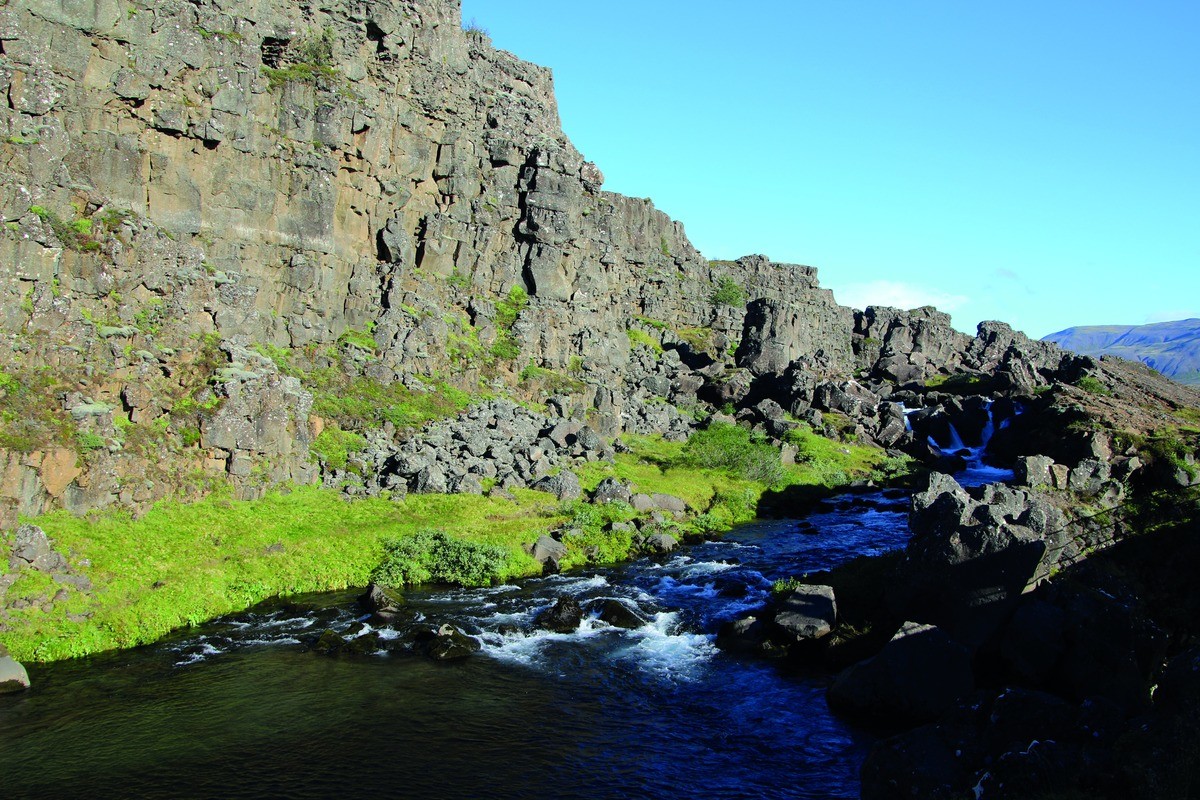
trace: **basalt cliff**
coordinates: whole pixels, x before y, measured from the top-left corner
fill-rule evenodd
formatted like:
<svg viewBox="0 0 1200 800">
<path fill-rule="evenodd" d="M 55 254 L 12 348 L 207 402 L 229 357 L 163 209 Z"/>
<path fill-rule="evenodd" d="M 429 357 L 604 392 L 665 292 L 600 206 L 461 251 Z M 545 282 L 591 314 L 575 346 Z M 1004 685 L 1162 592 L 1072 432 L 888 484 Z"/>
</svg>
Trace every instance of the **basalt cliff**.
<svg viewBox="0 0 1200 800">
<path fill-rule="evenodd" d="M 913 542 L 862 619 L 896 640 L 842 649 L 835 662 L 876 654 L 875 666 L 839 680 L 836 701 L 851 709 L 900 673 L 883 655 L 932 629 L 934 662 L 962 667 L 941 686 L 964 689 L 898 715 L 929 724 L 959 696 L 1006 673 L 970 660 L 1051 623 L 1062 640 L 1074 595 L 1040 598 L 1029 626 L 1011 628 L 1029 594 L 1140 528 L 1142 517 L 1117 512 L 1157 492 L 1185 493 L 1198 482 L 1195 458 L 1200 395 L 1131 362 L 1078 356 L 992 321 L 965 336 L 937 309 L 845 308 L 818 284 L 816 269 L 754 257 L 709 262 L 689 242 L 682 227 L 644 200 L 603 191 L 603 175 L 561 133 L 550 72 L 494 48 L 483 31 L 465 30 L 455 0 L 336 0 L 320 5 L 262 0 L 10 0 L 0 6 L 0 216 L 0 517 L 10 572 L 44 569 L 69 587 L 86 582 L 17 517 L 122 507 L 137 515 L 161 498 L 192 499 L 223 486 L 250 500 L 274 486 L 321 483 L 351 495 L 504 491 L 532 485 L 572 497 L 571 464 L 611 457 L 623 433 L 657 433 L 678 441 L 714 419 L 751 427 L 790 456 L 787 433 L 802 425 L 833 438 L 907 454 L 945 473 L 988 440 L 990 457 L 1016 470 L 1016 487 L 965 490 L 937 471 L 913 501 Z M 804 651 L 806 645 L 760 618 L 726 635 L 746 650 Z M 1027 636 L 1006 667 L 1038 690 L 1060 687 L 1055 665 L 1021 662 L 1038 644 Z M 885 788 L 924 752 L 897 747 L 871 762 Z M 1164 659 L 1138 661 L 1132 683 L 1149 687 Z M 959 763 L 945 783 L 952 797 L 978 770 Z M 1149 688 L 1126 702 L 1119 714 L 1146 709 Z"/>
<path fill-rule="evenodd" d="M 894 387 L 920 389 L 958 375 L 983 376 L 988 391 L 1026 394 L 1101 367 L 990 322 L 973 338 L 957 333 L 936 310 L 846 309 L 818 285 L 815 269 L 749 257 L 733 262 L 707 261 L 690 245 L 681 226 L 644 201 L 602 191 L 603 176 L 561 133 L 549 71 L 493 48 L 483 32 L 464 31 L 454 2 L 338 2 L 321 7 L 273 2 L 84 2 L 21 0 L 0 7 L 3 185 L 0 189 L 5 394 L 0 492 L 7 520 L 61 506 L 76 512 L 116 505 L 137 509 L 163 496 L 201 493 L 215 481 L 235 483 L 244 497 L 281 482 L 309 483 L 336 470 L 311 446 L 324 430 L 380 431 L 373 461 L 338 479 L 376 478 L 408 417 L 383 418 L 329 400 L 361 396 L 378 406 L 417 395 L 433 403 L 486 393 L 540 401 L 557 396 L 554 414 L 583 422 L 601 438 L 636 429 L 685 436 L 701 408 L 806 419 L 821 426 L 820 411 L 841 413 L 841 431 L 894 447 L 907 437 Z"/>
</svg>

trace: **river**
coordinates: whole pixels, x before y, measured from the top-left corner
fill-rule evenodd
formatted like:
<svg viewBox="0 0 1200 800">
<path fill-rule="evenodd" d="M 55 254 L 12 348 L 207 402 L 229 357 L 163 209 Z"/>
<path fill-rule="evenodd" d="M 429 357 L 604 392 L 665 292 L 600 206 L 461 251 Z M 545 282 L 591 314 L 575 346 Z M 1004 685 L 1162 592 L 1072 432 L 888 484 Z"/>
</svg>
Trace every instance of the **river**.
<svg viewBox="0 0 1200 800">
<path fill-rule="evenodd" d="M 451 622 L 479 638 L 483 649 L 464 661 L 440 664 L 412 654 L 402 645 L 403 630 L 381 629 L 387 647 L 374 655 L 328 657 L 308 648 L 325 628 L 344 630 L 361 617 L 352 592 L 309 596 L 270 603 L 135 650 L 30 668 L 34 691 L 0 698 L 0 782 L 3 798 L 140 797 L 316 798 L 343 795 L 416 798 L 857 797 L 857 770 L 873 737 L 830 715 L 824 699 L 826 676 L 797 674 L 776 664 L 722 653 L 712 642 L 718 624 L 762 603 L 774 580 L 902 546 L 907 536 L 907 496 L 893 491 L 833 497 L 804 519 L 765 520 L 737 528 L 722 539 L 682 549 L 671 556 L 476 590 L 431 589 L 409 592 L 409 608 L 420 624 Z M 582 601 L 618 598 L 648 621 L 642 628 L 624 631 L 591 617 L 569 635 L 533 630 L 532 618 L 564 594 Z"/>
</svg>

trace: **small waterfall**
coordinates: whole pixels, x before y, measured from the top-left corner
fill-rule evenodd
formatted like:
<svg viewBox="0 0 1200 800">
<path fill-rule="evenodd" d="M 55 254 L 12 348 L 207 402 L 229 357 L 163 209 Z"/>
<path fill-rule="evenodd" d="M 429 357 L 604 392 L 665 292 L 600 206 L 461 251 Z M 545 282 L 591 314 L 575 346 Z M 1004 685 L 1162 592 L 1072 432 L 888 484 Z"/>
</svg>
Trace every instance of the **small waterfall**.
<svg viewBox="0 0 1200 800">
<path fill-rule="evenodd" d="M 938 443 L 931 434 L 927 437 L 929 444 L 942 457 L 961 457 L 965 463 L 964 468 L 955 476 L 959 483 L 965 486 L 996 482 L 1007 482 L 1013 480 L 1013 471 L 988 465 L 984 461 L 988 446 L 996 430 L 1006 428 L 1011 422 L 1013 417 L 1006 417 L 997 424 L 995 420 L 992 401 L 987 401 L 985 406 L 987 418 L 980 432 L 980 443 L 974 447 L 967 447 L 953 423 L 947 423 L 949 440 L 945 446 Z M 1023 410 L 1018 404 L 1014 409 L 1013 416 L 1019 415 Z"/>
</svg>

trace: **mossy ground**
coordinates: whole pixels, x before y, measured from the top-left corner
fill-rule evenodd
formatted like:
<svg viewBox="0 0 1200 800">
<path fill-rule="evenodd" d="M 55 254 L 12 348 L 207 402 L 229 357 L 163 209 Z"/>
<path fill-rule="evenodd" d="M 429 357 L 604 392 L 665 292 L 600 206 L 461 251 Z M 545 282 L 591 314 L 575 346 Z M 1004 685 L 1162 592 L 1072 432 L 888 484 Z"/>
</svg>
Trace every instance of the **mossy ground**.
<svg viewBox="0 0 1200 800">
<path fill-rule="evenodd" d="M 91 592 L 61 586 L 27 569 L 5 599 L 28 598 L 32 605 L 10 610 L 1 640 L 19 661 L 50 661 L 152 642 L 170 631 L 244 609 L 267 598 L 365 585 L 383 557 L 384 544 L 434 528 L 468 542 L 499 546 L 507 556 L 494 577 L 504 580 L 536 574 L 541 568 L 522 548 L 540 535 L 571 520 L 581 521 L 581 537 L 566 566 L 622 560 L 634 554 L 630 533 L 604 531 L 605 523 L 631 515 L 581 510 L 578 503 L 560 503 L 548 494 L 531 490 L 515 491 L 513 500 L 466 495 L 419 495 L 397 503 L 380 497 L 347 501 L 341 493 L 314 486 L 269 494 L 257 501 L 237 501 L 220 495 L 189 504 L 165 500 L 137 521 L 120 512 L 96 513 L 80 518 L 61 511 L 27 521 L 41 526 L 77 572 L 93 581 Z M 592 463 L 579 468 L 581 483 L 589 490 L 609 475 L 632 483 L 635 491 L 672 494 L 685 500 L 698 515 L 680 525 L 679 533 L 722 530 L 756 517 L 758 500 L 772 487 L 720 470 L 689 467 L 685 445 L 653 437 L 628 436 L 629 451 L 618 455 L 613 463 Z M 883 451 L 851 446 L 814 444 L 805 462 L 785 469 L 782 485 L 834 486 L 869 475 L 884 459 Z M 42 608 L 63 587 L 67 591 L 47 611 Z"/>
<path fill-rule="evenodd" d="M 196 503 L 163 502 L 137 521 L 122 513 L 93 514 L 78 519 L 63 511 L 30 520 L 43 528 L 77 571 L 89 577 L 95 586 L 90 593 L 68 587 L 68 597 L 44 612 L 39 604 L 9 611 L 8 629 L 0 638 L 18 660 L 49 661 L 151 642 L 172 630 L 246 608 L 269 597 L 365 585 L 381 558 L 383 538 L 408 536 L 427 528 L 440 528 L 454 536 L 501 546 L 509 553 L 504 578 L 533 574 L 540 568 L 520 547 L 563 519 L 555 499 L 541 492 L 517 492 L 515 500 L 463 495 L 424 495 L 397 502 L 377 498 L 346 502 L 338 492 L 308 487 L 247 502 L 212 496 Z M 9 591 L 8 597 L 44 598 L 61 588 L 29 570 Z"/>
</svg>

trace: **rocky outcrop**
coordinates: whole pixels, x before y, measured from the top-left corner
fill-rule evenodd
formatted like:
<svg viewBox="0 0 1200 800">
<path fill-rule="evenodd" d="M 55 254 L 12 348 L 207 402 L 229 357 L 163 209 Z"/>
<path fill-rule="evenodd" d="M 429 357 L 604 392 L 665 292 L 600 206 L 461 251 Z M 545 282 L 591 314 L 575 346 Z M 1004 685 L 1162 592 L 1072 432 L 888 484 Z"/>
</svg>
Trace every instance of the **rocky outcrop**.
<svg viewBox="0 0 1200 800">
<path fill-rule="evenodd" d="M 931 721 L 947 711 L 957 699 L 968 694 L 975 687 L 969 650 L 935 626 L 906 622 L 878 655 L 843 671 L 829 688 L 828 697 L 832 708 L 858 717 L 915 723 Z"/>
</svg>

